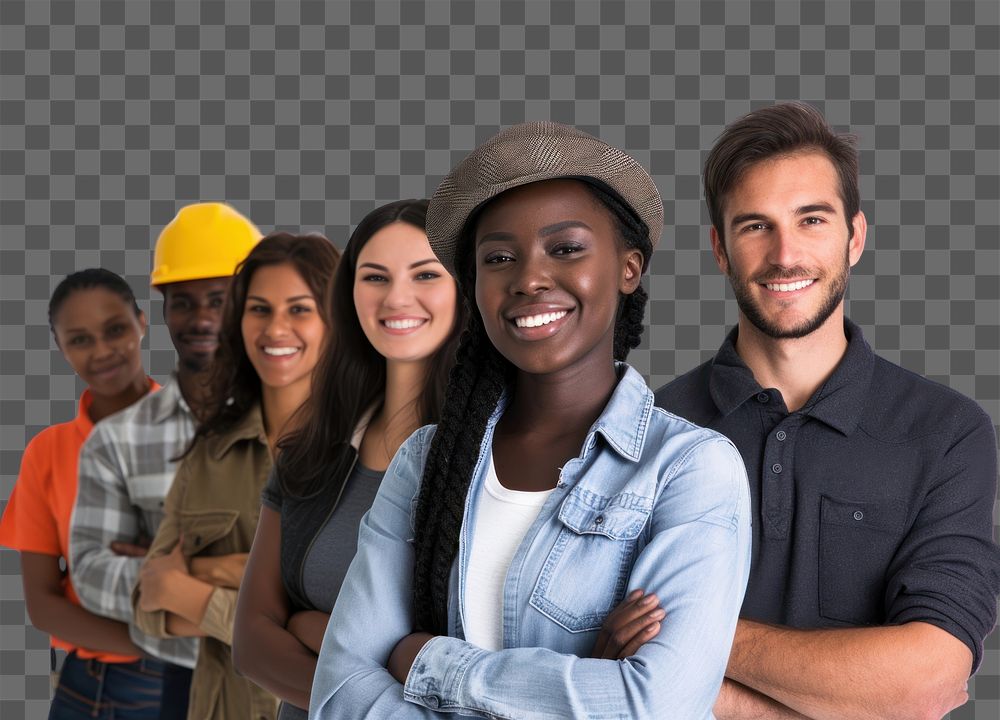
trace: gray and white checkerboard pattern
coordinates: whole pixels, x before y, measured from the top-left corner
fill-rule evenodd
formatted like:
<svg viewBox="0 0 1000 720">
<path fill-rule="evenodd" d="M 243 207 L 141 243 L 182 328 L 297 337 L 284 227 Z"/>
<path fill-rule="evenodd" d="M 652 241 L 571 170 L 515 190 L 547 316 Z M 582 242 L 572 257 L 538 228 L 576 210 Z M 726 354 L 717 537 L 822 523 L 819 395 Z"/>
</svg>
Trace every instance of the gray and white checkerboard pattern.
<svg viewBox="0 0 1000 720">
<path fill-rule="evenodd" d="M 153 321 L 146 366 L 160 379 L 172 368 L 173 354 L 147 279 L 153 239 L 179 206 L 198 200 L 226 199 L 261 226 L 324 232 L 341 247 L 353 223 L 378 204 L 402 197 L 427 196 L 457 160 L 503 125 L 539 118 L 574 124 L 632 153 L 653 173 L 665 199 L 667 226 L 650 275 L 650 328 L 632 360 L 656 387 L 713 354 L 737 316 L 732 295 L 711 258 L 699 176 L 705 154 L 727 120 L 776 100 L 801 99 L 819 106 L 833 125 L 860 137 L 863 205 L 871 224 L 867 249 L 851 280 L 849 312 L 881 355 L 976 398 L 1000 422 L 1000 5 L 994 0 L 627 0 L 336 0 L 104 0 L 1 0 L 0 22 L 0 508 L 6 504 L 26 441 L 46 425 L 72 418 L 80 386 L 50 340 L 46 322 L 47 297 L 59 278 L 75 269 L 100 265 L 126 275 Z M 0 718 L 45 718 L 49 695 L 47 638 L 30 627 L 24 608 L 17 554 L 2 550 L 0 564 Z M 968 704 L 950 716 L 955 719 L 1000 717 L 1000 643 L 993 633 Z"/>
</svg>

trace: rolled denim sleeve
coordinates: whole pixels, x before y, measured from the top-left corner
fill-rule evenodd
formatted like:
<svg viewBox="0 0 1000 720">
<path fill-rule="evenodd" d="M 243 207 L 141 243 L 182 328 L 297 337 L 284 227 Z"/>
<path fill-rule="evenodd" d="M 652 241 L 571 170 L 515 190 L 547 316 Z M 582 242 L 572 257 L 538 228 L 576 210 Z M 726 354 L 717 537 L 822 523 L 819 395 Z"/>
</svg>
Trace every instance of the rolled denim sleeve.
<svg viewBox="0 0 1000 720">
<path fill-rule="evenodd" d="M 395 644 L 413 631 L 412 584 L 414 558 L 411 513 L 432 428 L 423 428 L 403 444 L 387 470 L 372 507 L 362 520 L 359 531 L 358 551 L 348 570 L 328 625 L 317 664 L 310 701 L 310 718 L 328 720 L 344 718 L 436 718 L 436 713 L 403 700 L 403 687 L 385 668 Z"/>
<path fill-rule="evenodd" d="M 131 591 L 137 579 L 142 558 L 115 555 L 110 548 L 112 541 L 135 542 L 144 529 L 140 512 L 131 502 L 123 471 L 110 438 L 106 437 L 99 423 L 81 448 L 77 497 L 71 519 L 69 543 L 69 567 L 74 587 L 84 607 L 94 613 L 117 620 L 127 622 L 132 620 Z"/>
<path fill-rule="evenodd" d="M 539 648 L 512 648 L 490 653 L 457 638 L 437 637 L 426 644 L 416 658 L 405 685 L 405 699 L 430 709 L 502 718 L 659 717 L 709 718 L 723 678 L 749 571 L 751 534 L 748 483 L 739 453 L 726 439 L 714 435 L 692 447 L 668 469 L 651 516 L 650 539 L 634 565 L 628 588 L 655 592 L 667 614 L 657 637 L 643 645 L 633 657 L 618 661 L 583 658 Z"/>
<path fill-rule="evenodd" d="M 646 643 L 634 656 L 621 661 L 583 658 L 538 647 L 513 648 L 490 652 L 457 638 L 437 637 L 426 644 L 415 659 L 404 688 L 384 668 L 395 644 L 413 630 L 411 602 L 413 562 L 411 512 L 430 435 L 422 433 L 408 441 L 390 466 L 373 506 L 360 525 L 358 554 L 352 563 L 328 626 L 314 680 L 309 716 L 313 719 L 434 717 L 443 712 L 499 718 L 658 717 L 709 718 L 722 681 L 749 572 L 750 552 L 750 513 L 748 484 L 740 456 L 728 440 L 708 431 L 662 470 L 644 544 L 633 566 L 628 587 L 656 593 L 668 615 L 657 638 Z"/>
</svg>

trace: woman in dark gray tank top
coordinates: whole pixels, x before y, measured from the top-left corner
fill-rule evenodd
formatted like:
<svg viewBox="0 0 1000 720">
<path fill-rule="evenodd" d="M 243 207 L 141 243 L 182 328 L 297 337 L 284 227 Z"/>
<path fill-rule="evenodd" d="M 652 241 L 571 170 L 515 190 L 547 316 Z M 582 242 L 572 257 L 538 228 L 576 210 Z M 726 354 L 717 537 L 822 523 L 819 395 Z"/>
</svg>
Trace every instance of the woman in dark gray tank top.
<svg viewBox="0 0 1000 720">
<path fill-rule="evenodd" d="M 333 330 L 315 371 L 312 396 L 303 408 L 300 430 L 280 442 L 277 463 L 262 494 L 261 515 L 239 597 L 233 640 L 233 661 L 239 672 L 284 700 L 279 718 L 305 718 L 316 662 L 327 621 L 356 548 L 359 523 L 373 501 L 383 475 L 399 446 L 417 427 L 436 422 L 465 314 L 454 281 L 432 253 L 425 234 L 426 200 L 404 200 L 378 208 L 365 217 L 352 234 L 336 272 L 329 302 Z"/>
</svg>

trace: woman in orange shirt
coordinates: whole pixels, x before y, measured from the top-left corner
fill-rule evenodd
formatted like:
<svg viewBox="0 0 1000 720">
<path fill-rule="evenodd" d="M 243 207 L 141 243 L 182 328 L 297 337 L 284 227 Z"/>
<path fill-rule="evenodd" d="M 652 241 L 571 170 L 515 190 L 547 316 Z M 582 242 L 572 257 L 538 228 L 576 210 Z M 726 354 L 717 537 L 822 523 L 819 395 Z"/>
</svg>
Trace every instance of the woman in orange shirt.
<svg viewBox="0 0 1000 720">
<path fill-rule="evenodd" d="M 0 523 L 0 544 L 20 552 L 25 601 L 33 626 L 51 635 L 51 646 L 68 651 L 48 718 L 157 718 L 159 713 L 161 678 L 159 662 L 140 658 L 141 652 L 129 639 L 128 625 L 96 615 L 82 608 L 66 571 L 69 526 L 77 487 L 77 462 L 80 449 L 95 422 L 135 402 L 158 385 L 144 373 L 140 346 L 148 324 L 128 284 L 117 274 L 98 268 L 74 272 L 59 283 L 49 302 L 49 322 L 57 345 L 73 370 L 86 384 L 75 420 L 50 426 L 36 435 L 24 450 L 18 479 Z"/>
</svg>

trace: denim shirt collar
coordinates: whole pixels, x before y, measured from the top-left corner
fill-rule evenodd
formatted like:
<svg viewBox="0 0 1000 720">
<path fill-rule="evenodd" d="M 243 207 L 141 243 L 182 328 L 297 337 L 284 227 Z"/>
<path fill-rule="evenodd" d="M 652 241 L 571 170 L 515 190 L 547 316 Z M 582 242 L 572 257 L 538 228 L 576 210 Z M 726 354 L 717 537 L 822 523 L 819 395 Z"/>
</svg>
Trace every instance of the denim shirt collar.
<svg viewBox="0 0 1000 720">
<path fill-rule="evenodd" d="M 654 395 L 639 372 L 624 362 L 616 362 L 615 367 L 619 380 L 606 406 L 589 431 L 585 440 L 581 457 L 585 457 L 594 447 L 596 433 L 602 435 L 612 449 L 625 459 L 636 463 L 640 459 L 654 404 Z M 510 402 L 510 389 L 506 388 L 487 424 L 489 436 Z"/>
<path fill-rule="evenodd" d="M 848 345 L 843 357 L 827 380 L 798 412 L 822 421 L 846 436 L 856 429 L 870 392 L 870 385 L 874 367 L 874 353 L 864 338 L 860 327 L 845 317 L 844 324 Z M 733 328 L 712 362 L 709 389 L 713 400 L 723 415 L 728 415 L 764 390 L 735 350 L 738 328 Z"/>
<path fill-rule="evenodd" d="M 585 454 L 593 445 L 592 436 L 596 433 L 600 433 L 614 450 L 624 458 L 633 462 L 638 462 L 641 456 L 654 404 L 653 394 L 640 374 L 625 363 L 616 363 L 616 368 L 621 378 L 604 410 L 592 427 L 585 445 Z"/>
</svg>

